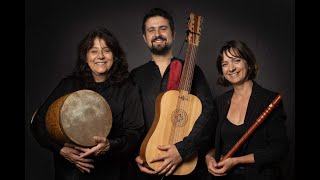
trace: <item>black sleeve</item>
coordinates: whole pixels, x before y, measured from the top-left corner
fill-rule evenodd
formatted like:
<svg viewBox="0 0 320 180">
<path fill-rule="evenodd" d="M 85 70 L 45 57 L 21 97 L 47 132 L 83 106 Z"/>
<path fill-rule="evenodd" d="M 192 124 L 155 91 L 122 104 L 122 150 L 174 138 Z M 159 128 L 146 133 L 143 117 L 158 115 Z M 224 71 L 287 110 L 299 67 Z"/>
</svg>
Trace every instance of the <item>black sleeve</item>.
<svg viewBox="0 0 320 180">
<path fill-rule="evenodd" d="M 132 153 L 137 147 L 142 134 L 144 130 L 144 122 L 142 109 L 142 105 L 138 88 L 139 87 L 135 86 L 127 90 L 125 94 L 127 95 L 124 106 L 123 119 L 122 118 L 123 124 L 123 128 L 120 133 L 117 137 L 109 140 L 110 144 L 110 151 L 107 156 L 117 157 L 121 159 L 127 158 L 134 155 Z"/>
<path fill-rule="evenodd" d="M 284 112 L 283 102 L 281 101 L 278 107 L 277 106 L 265 121 L 266 129 L 266 138 L 268 145 L 264 148 L 258 149 L 254 151 L 254 158 L 256 163 L 261 165 L 269 163 L 276 162 L 284 158 L 287 153 L 289 149 L 289 143 L 288 138 L 286 133 L 285 122 L 287 116 L 286 115 L 285 110 Z"/>
<path fill-rule="evenodd" d="M 198 151 L 202 150 L 201 147 L 205 147 L 203 143 L 208 143 L 209 138 L 211 133 L 215 134 L 215 128 L 218 120 L 214 117 L 214 111 L 215 107 L 213 102 L 213 98 L 209 87 L 205 77 L 203 73 L 199 67 L 195 65 L 195 70 L 193 78 L 191 93 L 199 98 L 201 102 L 202 106 L 202 113 L 196 121 L 192 130 L 189 135 L 179 142 L 175 144 L 183 160 L 185 160 Z"/>
<path fill-rule="evenodd" d="M 37 142 L 43 147 L 48 149 L 55 153 L 59 153 L 63 145 L 61 145 L 55 142 L 50 136 L 47 130 L 45 123 L 45 119 L 46 113 L 50 105 L 56 100 L 60 97 L 64 95 L 73 91 L 73 84 L 72 80 L 64 79 L 60 81 L 60 82 L 45 101 L 38 109 L 36 113 L 30 126 L 31 130 L 32 133 Z"/>
</svg>

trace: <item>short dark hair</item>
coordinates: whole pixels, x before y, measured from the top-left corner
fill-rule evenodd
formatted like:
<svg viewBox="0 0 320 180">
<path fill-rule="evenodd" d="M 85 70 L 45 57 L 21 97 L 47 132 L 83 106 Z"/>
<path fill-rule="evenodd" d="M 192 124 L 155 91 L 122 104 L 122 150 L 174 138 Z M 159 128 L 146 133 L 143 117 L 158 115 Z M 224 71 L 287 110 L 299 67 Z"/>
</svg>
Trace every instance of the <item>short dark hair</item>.
<svg viewBox="0 0 320 180">
<path fill-rule="evenodd" d="M 169 21 L 169 25 L 172 32 L 173 34 L 174 32 L 174 24 L 172 16 L 166 11 L 160 8 L 153 8 L 149 10 L 145 15 L 143 19 L 142 27 L 142 31 L 144 35 L 146 32 L 145 26 L 145 22 L 150 18 L 153 17 L 160 16 L 168 20 Z"/>
<path fill-rule="evenodd" d="M 218 72 L 218 81 L 217 79 L 218 84 L 226 87 L 231 85 L 231 83 L 227 80 L 224 77 L 222 69 L 222 65 L 221 63 L 223 59 L 223 53 L 227 52 L 233 55 L 233 56 L 241 58 L 245 60 L 247 64 L 248 68 L 248 72 L 246 78 L 249 80 L 254 80 L 257 74 L 258 70 L 258 65 L 257 65 L 255 56 L 251 49 L 247 46 L 247 44 L 240 40 L 233 40 L 226 42 L 221 48 L 219 54 L 217 58 L 216 65 Z M 232 53 L 231 48 L 236 53 Z"/>
</svg>

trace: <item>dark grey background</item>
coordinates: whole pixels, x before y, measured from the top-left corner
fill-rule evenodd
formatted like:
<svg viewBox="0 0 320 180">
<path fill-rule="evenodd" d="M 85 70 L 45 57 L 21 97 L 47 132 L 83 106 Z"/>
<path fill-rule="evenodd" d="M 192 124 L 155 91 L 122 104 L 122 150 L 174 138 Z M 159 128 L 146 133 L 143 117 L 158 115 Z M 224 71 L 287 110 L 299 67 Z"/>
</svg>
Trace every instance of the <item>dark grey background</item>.
<svg viewBox="0 0 320 180">
<path fill-rule="evenodd" d="M 97 26 L 105 26 L 117 36 L 127 55 L 130 70 L 150 60 L 150 53 L 142 38 L 141 24 L 144 13 L 152 7 L 161 7 L 166 9 L 173 15 L 177 34 L 174 46 L 174 55 L 177 56 L 184 40 L 187 27 L 187 21 L 191 11 L 204 17 L 198 52 L 197 63 L 202 69 L 209 83 L 213 94 L 218 95 L 228 89 L 216 85 L 217 72 L 215 62 L 219 48 L 226 40 L 237 39 L 244 40 L 255 53 L 260 66 L 260 70 L 256 81 L 266 88 L 279 92 L 283 95 L 285 107 L 288 115 L 287 126 L 290 143 L 290 151 L 283 165 L 284 171 L 288 180 L 295 179 L 294 169 L 295 163 L 295 0 L 289 0 L 200 0 L 132 0 L 100 1 L 94 0 L 88 1 L 26 0 L 25 43 L 25 156 L 25 179 L 32 180 L 53 180 L 53 166 L 51 154 L 48 150 L 41 148 L 31 135 L 29 130 L 29 126 L 32 114 L 45 100 L 61 78 L 71 72 L 76 60 L 76 46 L 86 33 Z M 184 59 L 186 48 L 185 44 L 179 57 Z"/>
</svg>

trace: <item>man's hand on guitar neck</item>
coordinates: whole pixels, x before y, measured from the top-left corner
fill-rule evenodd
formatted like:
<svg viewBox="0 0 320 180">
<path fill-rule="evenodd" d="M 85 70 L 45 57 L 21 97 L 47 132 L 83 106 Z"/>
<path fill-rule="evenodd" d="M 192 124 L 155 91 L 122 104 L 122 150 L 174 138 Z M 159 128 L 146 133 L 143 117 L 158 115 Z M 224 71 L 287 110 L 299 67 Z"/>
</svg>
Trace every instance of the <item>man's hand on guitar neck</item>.
<svg viewBox="0 0 320 180">
<path fill-rule="evenodd" d="M 165 175 L 168 176 L 173 173 L 177 166 L 182 162 L 182 158 L 179 153 L 175 145 L 171 144 L 169 145 L 158 145 L 158 149 L 162 151 L 163 151 L 167 152 L 163 154 L 156 157 L 149 162 L 163 161 L 162 165 L 155 171 L 155 173 L 160 175 L 166 173 Z"/>
</svg>

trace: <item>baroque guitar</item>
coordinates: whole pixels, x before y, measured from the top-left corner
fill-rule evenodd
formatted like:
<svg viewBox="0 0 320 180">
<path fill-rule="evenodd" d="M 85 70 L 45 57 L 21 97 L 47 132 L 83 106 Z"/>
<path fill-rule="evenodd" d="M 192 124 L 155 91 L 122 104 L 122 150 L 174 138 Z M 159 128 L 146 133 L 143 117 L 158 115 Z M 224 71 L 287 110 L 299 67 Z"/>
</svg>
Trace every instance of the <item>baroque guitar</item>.
<svg viewBox="0 0 320 180">
<path fill-rule="evenodd" d="M 153 158 L 165 152 L 158 149 L 157 145 L 175 144 L 176 143 L 183 140 L 184 137 L 188 136 L 202 111 L 202 105 L 200 99 L 190 93 L 192 82 L 196 58 L 200 38 L 201 26 L 203 18 L 191 12 L 188 23 L 188 35 L 187 37 L 188 45 L 185 62 L 183 68 L 178 88 L 177 90 L 170 90 L 158 95 L 156 99 L 155 115 L 153 123 L 144 140 L 140 148 L 140 156 L 143 160 L 145 165 L 152 169 L 157 169 L 162 165 L 162 161 L 151 163 L 150 162 Z M 173 175 L 185 175 L 191 173 L 196 166 L 198 157 L 196 153 L 195 155 L 180 164 L 173 173 Z"/>
</svg>

